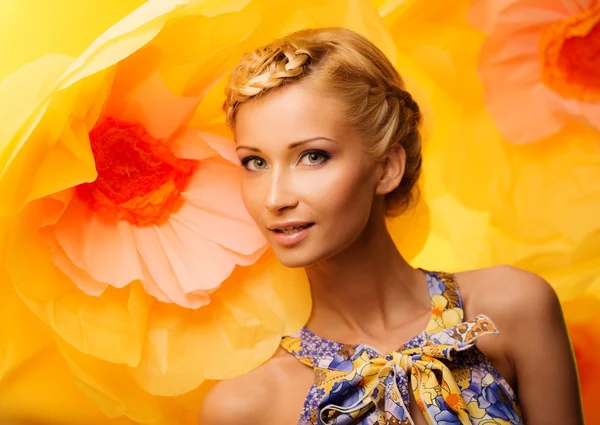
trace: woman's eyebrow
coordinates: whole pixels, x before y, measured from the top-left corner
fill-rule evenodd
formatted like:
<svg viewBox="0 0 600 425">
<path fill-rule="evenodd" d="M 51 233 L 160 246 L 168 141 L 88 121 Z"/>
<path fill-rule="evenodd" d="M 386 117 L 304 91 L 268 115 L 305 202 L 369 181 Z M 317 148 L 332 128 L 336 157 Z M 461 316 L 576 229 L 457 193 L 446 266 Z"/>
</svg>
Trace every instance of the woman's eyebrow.
<svg viewBox="0 0 600 425">
<path fill-rule="evenodd" d="M 339 143 L 338 141 L 325 137 L 315 137 L 307 139 L 306 139 L 294 142 L 288 145 L 288 149 L 293 149 L 299 146 L 313 141 L 320 140 L 327 140 L 332 142 Z M 245 149 L 256 152 L 261 152 L 261 150 L 255 147 L 247 146 L 243 145 L 239 145 L 238 147 L 237 145 L 236 151 L 240 149 Z"/>
</svg>

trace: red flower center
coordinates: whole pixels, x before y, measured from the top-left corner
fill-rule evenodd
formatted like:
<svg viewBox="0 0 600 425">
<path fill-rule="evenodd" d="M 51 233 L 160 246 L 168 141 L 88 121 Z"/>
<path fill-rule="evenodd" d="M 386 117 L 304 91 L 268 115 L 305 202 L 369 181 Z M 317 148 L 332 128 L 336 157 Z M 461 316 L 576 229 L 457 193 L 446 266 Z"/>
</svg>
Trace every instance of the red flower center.
<svg viewBox="0 0 600 425">
<path fill-rule="evenodd" d="M 583 13 L 573 16 L 549 26 L 542 35 L 539 47 L 542 70 L 541 81 L 563 97 L 587 102 L 600 100 L 600 5 Z"/>
<path fill-rule="evenodd" d="M 90 141 L 98 175 L 94 182 L 80 185 L 76 188 L 78 196 L 88 203 L 89 207 L 110 219 L 126 220 L 139 226 L 163 223 L 169 215 L 181 206 L 182 198 L 180 194 L 185 188 L 194 170 L 196 161 L 175 158 L 167 146 L 151 137 L 141 125 L 119 122 L 111 118 L 107 118 L 95 127 L 90 133 Z"/>
</svg>

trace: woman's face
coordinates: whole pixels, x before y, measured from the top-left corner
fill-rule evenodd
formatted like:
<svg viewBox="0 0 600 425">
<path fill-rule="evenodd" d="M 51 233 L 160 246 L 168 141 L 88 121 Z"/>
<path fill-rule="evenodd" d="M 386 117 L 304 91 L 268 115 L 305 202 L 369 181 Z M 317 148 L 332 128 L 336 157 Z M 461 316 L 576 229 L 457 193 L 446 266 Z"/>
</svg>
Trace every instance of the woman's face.
<svg viewBox="0 0 600 425">
<path fill-rule="evenodd" d="M 250 214 L 259 226 L 280 262 L 289 267 L 307 267 L 332 257 L 353 243 L 364 230 L 371 213 L 376 187 L 375 159 L 365 152 L 359 134 L 345 121 L 342 104 L 338 100 L 314 88 L 308 83 L 299 83 L 278 89 L 262 98 L 256 99 L 242 105 L 238 112 L 236 123 L 237 154 L 243 166 L 242 191 L 244 202 Z"/>
</svg>

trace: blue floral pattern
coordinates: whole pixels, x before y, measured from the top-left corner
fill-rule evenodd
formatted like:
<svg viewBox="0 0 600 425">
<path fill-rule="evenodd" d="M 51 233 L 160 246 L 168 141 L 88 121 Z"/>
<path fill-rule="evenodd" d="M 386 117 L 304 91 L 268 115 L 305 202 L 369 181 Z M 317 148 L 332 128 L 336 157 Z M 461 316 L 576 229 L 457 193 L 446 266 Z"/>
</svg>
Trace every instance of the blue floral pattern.
<svg viewBox="0 0 600 425">
<path fill-rule="evenodd" d="M 499 333 L 488 316 L 480 315 L 469 321 L 464 321 L 462 302 L 453 274 L 426 272 L 432 307 L 431 319 L 426 329 L 394 351 L 383 355 L 367 345 L 349 345 L 322 339 L 304 327 L 298 334 L 283 338 L 282 346 L 303 363 L 315 370 L 315 381 L 307 395 L 299 425 L 396 424 L 408 425 L 412 423 L 409 394 L 410 390 L 429 425 L 523 425 L 515 393 L 474 344 L 481 336 Z"/>
</svg>

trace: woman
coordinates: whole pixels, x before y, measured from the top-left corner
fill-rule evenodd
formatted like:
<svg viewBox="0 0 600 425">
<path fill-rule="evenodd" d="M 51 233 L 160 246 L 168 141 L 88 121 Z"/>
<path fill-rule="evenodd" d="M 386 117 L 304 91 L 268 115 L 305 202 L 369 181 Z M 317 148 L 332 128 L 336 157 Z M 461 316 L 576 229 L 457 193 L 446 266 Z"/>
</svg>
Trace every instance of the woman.
<svg viewBox="0 0 600 425">
<path fill-rule="evenodd" d="M 396 249 L 385 224 L 385 217 L 400 213 L 410 205 L 421 168 L 420 112 L 393 66 L 373 44 L 352 31 L 336 28 L 297 32 L 247 55 L 233 71 L 227 91 L 225 110 L 236 140 L 238 156 L 244 169 L 242 190 L 246 207 L 263 232 L 282 265 L 305 268 L 312 289 L 313 308 L 309 322 L 297 335 L 285 337 L 278 352 L 268 362 L 244 376 L 218 383 L 204 399 L 200 424 L 480 424 L 577 425 L 583 423 L 576 370 L 558 299 L 550 286 L 536 275 L 508 266 L 451 274 L 430 272 L 412 268 Z"/>
</svg>

